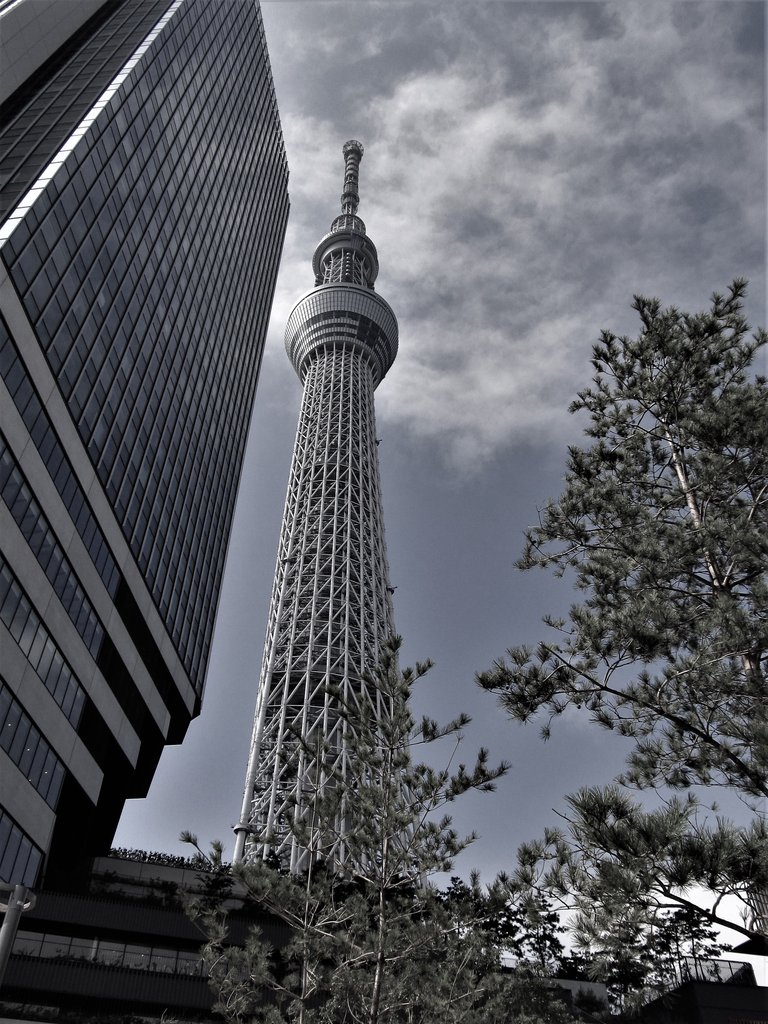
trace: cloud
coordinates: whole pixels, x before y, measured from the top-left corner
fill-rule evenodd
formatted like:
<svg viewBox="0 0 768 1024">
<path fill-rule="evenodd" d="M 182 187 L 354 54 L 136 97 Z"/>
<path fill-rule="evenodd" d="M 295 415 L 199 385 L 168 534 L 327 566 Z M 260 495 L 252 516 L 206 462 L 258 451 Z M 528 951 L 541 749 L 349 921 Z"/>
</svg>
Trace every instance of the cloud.
<svg viewBox="0 0 768 1024">
<path fill-rule="evenodd" d="M 381 257 L 380 291 L 394 307 L 401 325 L 401 354 L 376 399 L 380 418 L 401 425 L 461 470 L 479 466 L 505 446 L 562 437 L 570 427 L 565 410 L 577 387 L 590 377 L 589 351 L 601 327 L 635 330 L 628 308 L 634 291 L 658 294 L 665 301 L 700 309 L 711 291 L 738 274 L 752 275 L 757 309 L 763 260 L 764 160 L 759 56 L 744 50 L 742 4 L 632 4 L 319 5 L 328 17 L 305 28 L 296 17 L 291 27 L 293 43 L 306 61 L 310 33 L 319 40 L 318 54 L 327 55 L 340 9 L 350 14 L 340 57 L 356 62 L 357 74 L 347 75 L 338 108 L 330 96 L 296 106 L 278 90 L 290 166 L 293 209 L 276 312 L 287 316 L 287 281 L 311 287 L 310 251 L 333 217 L 341 181 L 340 144 L 352 134 L 368 149 L 361 170 L 361 210 Z"/>
</svg>

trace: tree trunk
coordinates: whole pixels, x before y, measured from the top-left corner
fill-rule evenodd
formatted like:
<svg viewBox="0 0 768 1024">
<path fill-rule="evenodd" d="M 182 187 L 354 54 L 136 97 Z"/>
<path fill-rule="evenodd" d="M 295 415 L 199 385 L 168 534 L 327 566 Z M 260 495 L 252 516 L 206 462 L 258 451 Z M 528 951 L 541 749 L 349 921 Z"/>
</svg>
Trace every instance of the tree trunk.
<svg viewBox="0 0 768 1024">
<path fill-rule="evenodd" d="M 371 1000 L 369 1019 L 369 1024 L 378 1024 L 379 1011 L 385 964 L 386 914 L 385 885 L 389 869 L 388 860 L 390 839 L 386 822 L 385 821 L 381 850 L 381 863 L 379 879 L 378 904 L 378 918 L 376 956 L 376 963 Z M 392 750 L 388 749 L 384 760 L 385 808 L 388 804 L 392 779 Z"/>
<path fill-rule="evenodd" d="M 673 439 L 668 425 L 662 421 L 673 464 L 680 488 L 684 496 L 694 524 L 697 530 L 702 530 L 702 517 L 694 493 L 687 475 L 684 461 L 679 447 Z M 724 587 L 723 576 L 711 552 L 706 549 L 703 552 L 707 567 L 715 592 L 721 591 Z"/>
<path fill-rule="evenodd" d="M 379 893 L 378 920 L 376 958 L 376 963 L 371 1000 L 369 1019 L 369 1024 L 377 1024 L 378 1020 L 385 961 L 385 908 L 384 889 L 380 886 Z"/>
</svg>

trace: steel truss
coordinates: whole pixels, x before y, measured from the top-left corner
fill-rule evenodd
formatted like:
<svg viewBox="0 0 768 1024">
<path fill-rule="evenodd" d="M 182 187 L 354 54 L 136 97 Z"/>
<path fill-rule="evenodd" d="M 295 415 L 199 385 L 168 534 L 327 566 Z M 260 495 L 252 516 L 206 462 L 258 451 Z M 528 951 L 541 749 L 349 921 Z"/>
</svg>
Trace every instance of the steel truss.
<svg viewBox="0 0 768 1024">
<path fill-rule="evenodd" d="M 346 774 L 350 753 L 346 726 L 328 687 L 338 688 L 345 702 L 377 698 L 367 692 L 362 671 L 377 660 L 382 644 L 393 633 L 393 615 L 384 537 L 373 392 L 395 358 L 398 328 L 390 307 L 372 290 L 378 267 L 376 251 L 357 215 L 357 167 L 363 150 L 359 143 L 346 143 L 342 213 L 317 248 L 314 263 L 317 287 L 299 302 L 289 318 L 285 344 L 304 387 L 281 532 L 241 819 L 237 828 L 235 861 L 264 857 L 271 852 L 294 871 L 304 870 L 309 853 L 291 832 L 291 819 L 310 821 L 315 797 L 334 785 L 333 777 Z M 323 856 L 344 861 L 344 822 L 338 821 L 335 838 L 323 850 Z"/>
</svg>

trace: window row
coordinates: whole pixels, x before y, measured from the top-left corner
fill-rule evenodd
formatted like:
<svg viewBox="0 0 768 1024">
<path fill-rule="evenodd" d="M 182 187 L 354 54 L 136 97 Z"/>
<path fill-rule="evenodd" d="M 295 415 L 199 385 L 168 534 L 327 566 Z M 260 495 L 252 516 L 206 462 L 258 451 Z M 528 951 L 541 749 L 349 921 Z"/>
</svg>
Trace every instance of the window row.
<svg viewBox="0 0 768 1024">
<path fill-rule="evenodd" d="M 134 728 L 141 728 L 146 714 L 146 708 L 131 675 L 122 659 L 106 636 L 104 628 L 41 511 L 3 438 L 0 433 L 0 494 L 54 589 L 69 617 L 119 701 L 124 712 Z M 137 645 L 145 657 L 148 652 L 146 646 L 137 640 Z"/>
<path fill-rule="evenodd" d="M 94 658 L 96 658 L 104 638 L 104 629 L 62 549 L 41 510 L 6 444 L 5 439 L 0 434 L 0 492 L 4 501 L 76 629 Z"/>
<path fill-rule="evenodd" d="M 64 766 L 0 677 L 0 746 L 49 806 L 55 810 L 65 775 Z"/>
<path fill-rule="evenodd" d="M 42 852 L 28 837 L 7 812 L 0 808 L 0 881 L 13 885 L 21 884 L 31 887 L 36 884 L 42 859 Z"/>
<path fill-rule="evenodd" d="M 148 29 L 157 16 L 155 12 L 168 5 L 166 0 L 156 0 L 154 9 L 146 10 L 146 4 L 133 1 L 111 15 L 108 21 L 56 71 L 45 89 L 36 92 L 9 123 L 0 137 L 0 149 L 6 154 L 7 164 L 5 180 L 14 180 L 14 194 L 21 195 L 36 177 L 40 169 L 72 130 Z"/>
<path fill-rule="evenodd" d="M 13 948 L 13 954 L 42 958 L 65 960 L 81 960 L 108 966 L 191 976 L 206 977 L 207 972 L 205 963 L 198 952 L 177 950 L 170 948 L 124 943 L 92 937 L 87 938 L 19 930 Z"/>
<path fill-rule="evenodd" d="M 0 555 L 0 617 L 29 662 L 74 728 L 78 726 L 86 700 L 84 690 L 39 617 L 4 559 Z"/>
<path fill-rule="evenodd" d="M 4 322 L 0 317 L 0 372 L 35 445 L 110 596 L 114 596 L 120 579 L 120 573 L 78 481 L 14 345 Z"/>
<path fill-rule="evenodd" d="M 24 290 L 34 283 L 32 298 L 36 308 L 34 316 L 35 321 L 49 303 L 58 278 L 81 250 L 89 267 L 95 263 L 96 252 L 89 253 L 81 247 L 90 230 L 89 242 L 99 247 L 107 240 L 103 227 L 109 228 L 107 220 L 114 221 L 129 193 L 140 177 L 156 173 L 160 165 L 155 156 L 155 150 L 166 160 L 165 177 L 177 175 L 185 151 L 178 146 L 180 141 L 188 144 L 187 149 L 197 158 L 221 132 L 217 118 L 202 110 L 200 89 L 191 88 L 184 98 L 184 103 L 174 111 L 165 110 L 150 131 L 139 131 L 135 122 L 130 128 L 122 110 L 118 109 L 111 124 L 102 129 L 100 141 L 93 145 L 70 180 L 63 188 L 57 203 L 49 204 L 51 211 L 40 227 L 49 255 L 43 260 L 35 259 L 38 246 L 29 246 L 13 273 L 22 275 Z M 149 183 L 156 205 L 164 204 L 178 189 L 166 181 Z M 256 102 L 250 95 L 249 112 L 264 104 L 262 94 Z M 44 328 L 48 335 L 52 335 L 52 324 L 45 318 Z M 230 91 L 231 95 L 244 98 L 244 89 Z M 112 149 L 103 145 L 103 140 L 112 136 Z M 179 121 L 179 110 L 183 110 L 183 121 Z M 145 110 L 140 110 L 139 118 L 146 116 Z M 207 90 L 209 94 L 216 95 L 216 90 Z M 179 75 L 175 79 L 178 89 Z"/>
<path fill-rule="evenodd" d="M 39 674 L 69 717 L 79 719 L 84 701 L 84 695 L 68 666 L 64 667 L 63 660 L 17 585 L 9 592 L 9 576 L 4 582 L 2 593 L 5 597 L 9 628 L 13 623 L 14 637 L 27 655 L 32 652 L 33 667 L 38 668 L 36 662 L 40 660 Z M 3 370 L 17 394 L 20 390 L 19 381 L 28 378 L 5 326 L 0 319 L 0 351 Z M 103 572 L 102 577 L 112 597 L 122 577 L 106 547 L 106 542 L 89 509 L 87 505 L 89 518 L 85 524 L 88 529 L 80 532 L 81 521 L 76 518 L 75 523 L 85 543 L 92 539 L 91 547 L 92 558 L 100 537 L 101 543 L 96 552 L 107 552 L 113 570 L 108 579 Z M 125 623 L 139 650 L 144 646 L 130 622 Z M 68 472 L 68 480 L 81 492 L 68 462 L 63 462 Z M 72 493 L 69 488 L 62 496 L 66 500 Z M 45 459 L 49 453 L 47 449 L 40 453 Z M 90 523 L 97 532 L 95 538 L 90 529 Z M 97 570 L 103 567 L 94 559 Z M 63 454 L 56 440 L 56 450 Z M 54 464 L 52 473 L 56 471 L 58 464 Z M 27 402 L 27 409 L 33 403 Z"/>
</svg>

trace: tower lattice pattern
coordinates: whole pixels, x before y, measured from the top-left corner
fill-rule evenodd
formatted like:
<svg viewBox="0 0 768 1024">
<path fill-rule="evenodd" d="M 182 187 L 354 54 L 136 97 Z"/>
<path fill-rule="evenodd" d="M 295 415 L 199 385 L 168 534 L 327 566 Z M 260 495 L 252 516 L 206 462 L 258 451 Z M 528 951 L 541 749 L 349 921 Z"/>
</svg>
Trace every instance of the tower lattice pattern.
<svg viewBox="0 0 768 1024">
<path fill-rule="evenodd" d="M 272 851 L 295 872 L 303 869 L 308 851 L 295 840 L 289 824 L 294 816 L 308 820 L 315 795 L 331 784 L 330 775 L 344 772 L 349 755 L 345 724 L 338 714 L 328 687 L 338 688 L 346 701 L 366 696 L 362 670 L 376 661 L 381 645 L 393 631 L 392 603 L 387 571 L 376 440 L 374 390 L 395 359 L 398 327 L 390 307 L 372 290 L 378 267 L 376 251 L 356 213 L 358 167 L 363 147 L 352 141 L 344 146 L 345 172 L 342 212 L 318 246 L 313 261 L 317 286 L 296 305 L 287 324 L 286 347 L 304 388 L 281 533 L 241 819 L 236 831 L 235 861 L 263 856 Z M 335 846 L 322 852 L 338 860 L 344 859 L 343 827 Z"/>
</svg>

